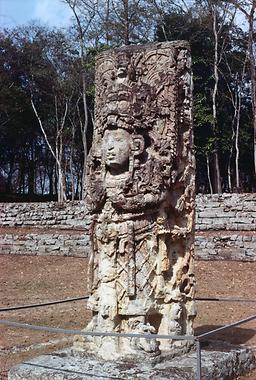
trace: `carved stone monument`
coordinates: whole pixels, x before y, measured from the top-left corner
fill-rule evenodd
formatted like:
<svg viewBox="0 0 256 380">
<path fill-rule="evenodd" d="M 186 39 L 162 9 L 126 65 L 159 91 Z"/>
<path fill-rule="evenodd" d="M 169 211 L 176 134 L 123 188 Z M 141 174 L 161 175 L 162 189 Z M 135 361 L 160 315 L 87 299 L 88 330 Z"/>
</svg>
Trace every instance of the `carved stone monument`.
<svg viewBox="0 0 256 380">
<path fill-rule="evenodd" d="M 187 42 L 179 41 L 141 46 L 128 46 L 105 52 L 98 57 L 96 65 L 96 121 L 93 144 L 88 158 L 87 181 L 87 202 L 93 217 L 91 228 L 92 254 L 90 260 L 90 295 L 89 304 L 93 317 L 86 330 L 90 331 L 184 335 L 193 335 L 192 323 L 195 316 L 194 298 L 193 251 L 194 202 L 194 178 L 195 166 L 192 131 L 192 85 L 190 52 Z M 145 354 L 156 357 L 162 350 L 174 354 L 186 351 L 191 343 L 187 341 L 150 340 L 130 338 L 94 337 L 84 342 L 78 338 L 75 347 L 91 351 L 106 359 L 121 356 Z"/>
<path fill-rule="evenodd" d="M 43 355 L 12 368 L 9 373 L 8 380 L 43 380 L 64 379 L 68 380 L 117 379 L 145 379 L 171 380 L 194 379 L 196 371 L 196 356 L 193 351 L 177 358 L 172 357 L 189 350 L 192 341 L 153 339 L 155 333 L 183 336 L 193 334 L 192 322 L 195 316 L 194 298 L 193 251 L 194 196 L 194 163 L 191 107 L 192 99 L 191 66 L 188 43 L 178 41 L 144 46 L 131 46 L 108 51 L 100 55 L 97 61 L 96 80 L 96 125 L 93 145 L 88 160 L 87 201 L 92 213 L 91 237 L 93 249 L 90 261 L 89 285 L 91 294 L 89 303 L 93 316 L 85 331 L 127 333 L 142 333 L 143 337 L 93 336 L 84 335 L 76 338 L 73 347 L 50 354 Z M 218 352 L 213 344 L 210 349 L 202 352 L 203 360 L 202 365 L 204 378 L 215 380 L 234 377 L 255 367 L 254 354 L 246 348 L 234 349 L 225 346 Z M 144 338 L 144 334 L 149 335 L 149 339 Z"/>
</svg>

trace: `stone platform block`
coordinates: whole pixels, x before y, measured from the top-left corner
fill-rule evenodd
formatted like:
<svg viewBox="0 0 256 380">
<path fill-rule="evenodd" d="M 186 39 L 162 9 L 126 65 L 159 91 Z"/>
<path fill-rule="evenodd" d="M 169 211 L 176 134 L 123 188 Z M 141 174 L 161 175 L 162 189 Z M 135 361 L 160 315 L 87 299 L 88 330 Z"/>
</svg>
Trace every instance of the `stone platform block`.
<svg viewBox="0 0 256 380">
<path fill-rule="evenodd" d="M 192 352 L 179 357 L 170 359 L 166 357 L 156 364 L 152 364 L 149 360 L 143 360 L 142 362 L 129 360 L 125 361 L 105 361 L 95 357 L 84 354 L 83 357 L 71 349 L 67 349 L 58 352 L 38 357 L 12 368 L 9 373 L 8 380 L 90 380 L 116 379 L 135 380 L 133 379 L 146 380 L 196 380 L 196 373 L 197 359 L 196 352 Z M 254 354 L 248 348 L 234 348 L 226 350 L 217 350 L 213 347 L 202 350 L 202 380 L 219 380 L 232 379 L 255 368 L 256 366 Z"/>
</svg>

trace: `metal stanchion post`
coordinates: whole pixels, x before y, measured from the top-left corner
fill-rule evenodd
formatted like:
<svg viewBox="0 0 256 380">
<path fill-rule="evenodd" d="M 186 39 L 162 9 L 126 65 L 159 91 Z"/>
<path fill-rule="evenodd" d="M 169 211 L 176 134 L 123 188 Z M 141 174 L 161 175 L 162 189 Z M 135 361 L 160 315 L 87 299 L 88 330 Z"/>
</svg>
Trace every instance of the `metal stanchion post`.
<svg viewBox="0 0 256 380">
<path fill-rule="evenodd" d="M 197 359 L 196 377 L 196 380 L 201 380 L 201 347 L 200 340 L 196 340 Z"/>
</svg>

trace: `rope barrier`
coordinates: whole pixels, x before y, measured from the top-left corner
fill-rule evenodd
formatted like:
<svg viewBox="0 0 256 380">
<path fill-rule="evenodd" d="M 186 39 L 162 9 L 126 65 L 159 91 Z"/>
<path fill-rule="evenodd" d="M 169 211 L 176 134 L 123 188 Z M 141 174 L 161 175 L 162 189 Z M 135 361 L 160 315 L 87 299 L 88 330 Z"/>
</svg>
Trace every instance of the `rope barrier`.
<svg viewBox="0 0 256 380">
<path fill-rule="evenodd" d="M 234 323 L 220 327 L 216 329 L 210 331 L 199 335 L 198 334 L 197 339 L 200 339 L 207 336 L 212 335 L 216 333 L 224 330 L 227 329 L 238 326 L 242 324 L 246 323 L 255 319 L 256 319 L 256 315 L 254 315 L 249 317 Z"/>
<path fill-rule="evenodd" d="M 13 321 L 5 320 L 0 320 L 0 324 L 8 326 L 17 328 L 28 329 L 38 331 L 44 331 L 52 333 L 58 333 L 74 335 L 90 336 L 115 337 L 143 338 L 148 339 L 162 339 L 185 340 L 190 340 L 195 341 L 207 336 L 212 335 L 223 330 L 235 327 L 242 324 L 249 322 L 256 319 L 256 315 L 251 316 L 231 324 L 226 325 L 221 327 L 196 336 L 184 335 L 184 336 L 157 334 L 128 333 L 103 332 L 81 331 L 83 330 L 70 329 L 56 328 L 45 326 L 37 325 L 33 325 L 25 323 L 21 323 Z"/>
<path fill-rule="evenodd" d="M 89 296 L 83 296 L 85 297 L 68 298 L 68 299 L 52 301 L 38 304 L 33 304 L 27 305 L 15 306 L 6 308 L 0 308 L 0 312 L 12 311 L 17 310 L 33 308 L 48 306 L 52 305 L 65 303 L 83 300 L 85 300 L 89 298 Z"/>
<path fill-rule="evenodd" d="M 26 309 L 33 308 L 42 307 L 65 303 L 78 301 L 82 300 L 86 300 L 90 297 L 88 296 L 84 296 L 82 297 L 70 298 L 62 300 L 51 301 L 43 303 L 37 304 L 23 305 L 19 306 L 5 307 L 0 308 L 0 312 L 4 312 L 11 311 Z M 256 300 L 252 299 L 228 298 L 222 298 L 208 297 L 210 298 L 204 297 L 198 297 L 194 299 L 197 301 L 224 302 L 237 302 L 252 303 L 256 303 Z"/>
<path fill-rule="evenodd" d="M 230 302 L 239 302 L 252 303 L 256 303 L 256 300 L 254 299 L 249 299 L 231 298 L 224 298 L 208 297 L 210 298 L 204 297 L 198 297 L 194 299 L 197 301 L 207 301 Z"/>
<path fill-rule="evenodd" d="M 59 333 L 73 335 L 91 336 L 112 337 L 121 337 L 134 338 L 157 339 L 162 339 L 185 340 L 190 340 L 194 341 L 196 337 L 188 335 L 180 336 L 174 335 L 154 334 L 132 333 L 126 333 L 104 332 L 100 332 L 84 331 L 72 329 L 55 328 L 51 327 L 37 325 L 33 325 L 6 320 L 0 320 L 0 325 L 6 325 L 12 327 L 32 330 L 39 331 L 44 331 L 52 333 Z"/>
<path fill-rule="evenodd" d="M 115 337 L 137 338 L 150 339 L 148 340 L 157 339 L 188 340 L 193 341 L 196 346 L 196 357 L 197 361 L 196 372 L 196 379 L 201 380 L 201 344 L 200 339 L 205 337 L 216 333 L 248 322 L 256 319 L 256 315 L 254 315 L 239 321 L 207 332 L 196 336 L 178 336 L 172 335 L 150 334 L 128 333 L 91 332 L 78 330 L 58 328 L 54 328 L 43 326 L 32 325 L 5 320 L 0 320 L 0 324 L 10 326 L 17 328 L 23 328 L 33 330 L 45 331 L 53 333 L 62 333 L 67 334 L 88 336 Z"/>
</svg>

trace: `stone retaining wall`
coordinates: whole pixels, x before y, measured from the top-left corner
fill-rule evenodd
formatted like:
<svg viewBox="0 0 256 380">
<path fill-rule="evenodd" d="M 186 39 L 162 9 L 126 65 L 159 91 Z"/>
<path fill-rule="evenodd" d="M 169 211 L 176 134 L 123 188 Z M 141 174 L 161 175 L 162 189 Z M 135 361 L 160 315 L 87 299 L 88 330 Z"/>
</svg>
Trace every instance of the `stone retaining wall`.
<svg viewBox="0 0 256 380">
<path fill-rule="evenodd" d="M 89 236 L 90 217 L 87 212 L 84 202 L 77 201 L 60 204 L 52 202 L 48 203 L 0 203 L 0 254 L 54 255 L 81 256 L 87 257 L 90 251 Z M 205 260 L 224 259 L 256 261 L 256 194 L 225 194 L 221 195 L 198 195 L 196 202 L 196 233 L 195 244 L 196 258 Z"/>
<path fill-rule="evenodd" d="M 195 245 L 196 257 L 205 260 L 222 259 L 226 259 L 250 261 L 256 261 L 256 194 L 224 194 L 220 195 L 217 194 L 213 195 L 198 195 L 196 203 L 196 232 Z"/>
<path fill-rule="evenodd" d="M 73 228 L 86 228 L 90 223 L 87 213 L 85 202 L 75 201 L 74 202 L 56 203 L 58 202 L 38 203 L 0 203 L 0 227 L 29 227 L 44 228 L 49 227 L 58 229 Z"/>
<path fill-rule="evenodd" d="M 44 203 L 4 203 L 0 204 L 0 254 L 10 254 L 43 255 L 58 255 L 87 257 L 90 251 L 89 244 L 89 233 L 90 219 L 87 213 L 85 202 L 67 202 L 60 204 L 54 202 Z"/>
<path fill-rule="evenodd" d="M 220 195 L 216 194 L 212 195 L 198 195 L 196 199 L 196 211 L 197 216 L 196 221 L 196 229 L 200 231 L 211 230 L 249 231 L 256 231 L 256 193 L 251 194 L 224 194 Z"/>
<path fill-rule="evenodd" d="M 87 232 L 76 230 L 70 230 L 53 228 L 49 228 L 46 230 L 33 228 L 29 229 L 25 228 L 10 228 L 6 229 L 0 228 L 0 254 L 41 255 L 51 255 L 72 256 L 87 257 L 89 252 L 89 240 Z"/>
</svg>

